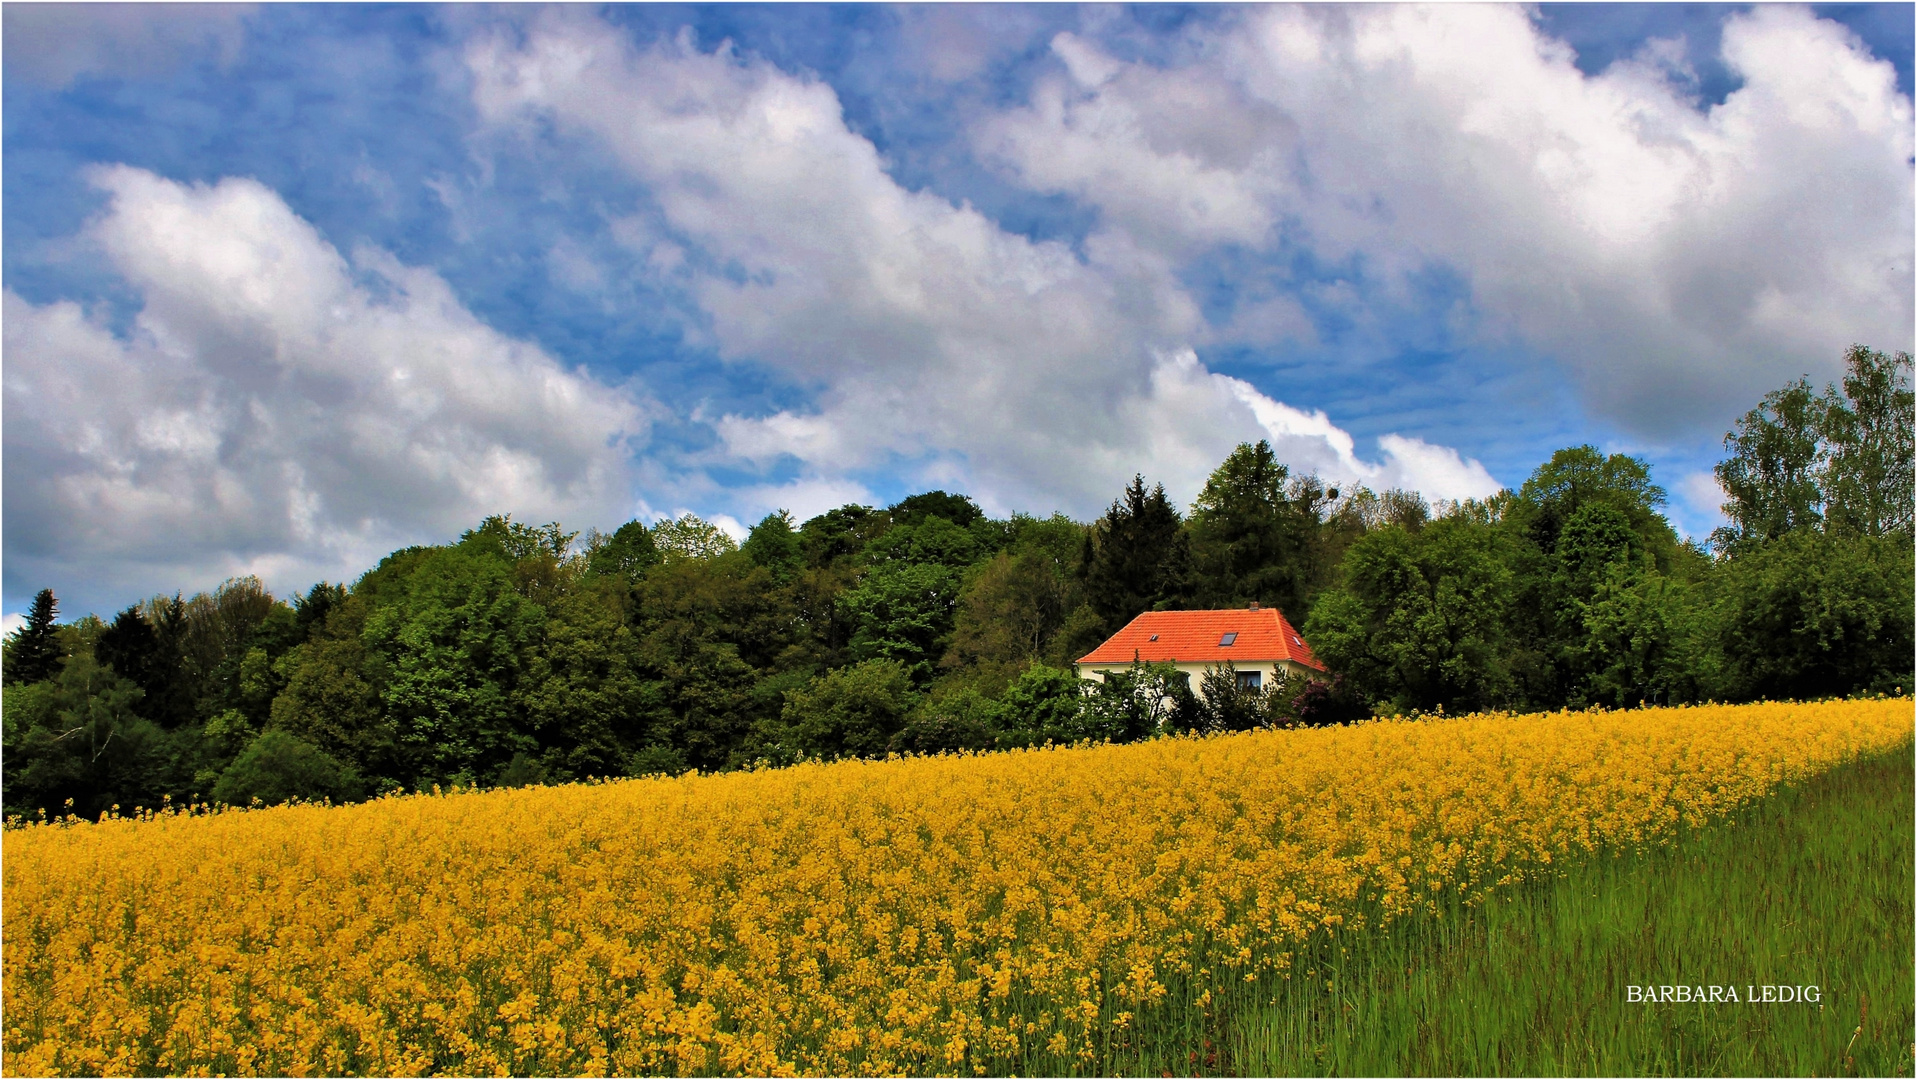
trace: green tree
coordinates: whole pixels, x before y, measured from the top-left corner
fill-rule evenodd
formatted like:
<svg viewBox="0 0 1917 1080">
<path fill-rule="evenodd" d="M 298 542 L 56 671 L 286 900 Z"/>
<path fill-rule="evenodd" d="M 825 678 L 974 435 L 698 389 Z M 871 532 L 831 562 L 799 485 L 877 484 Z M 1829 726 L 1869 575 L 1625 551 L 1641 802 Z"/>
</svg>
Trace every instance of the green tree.
<svg viewBox="0 0 1917 1080">
<path fill-rule="evenodd" d="M 1102 621 L 1106 635 L 1114 631 L 1145 610 L 1178 606 L 1188 590 L 1191 558 L 1189 544 L 1180 517 L 1159 484 L 1147 492 L 1139 475 L 1088 534 L 1082 559 L 1084 586 L 1090 606 Z"/>
<path fill-rule="evenodd" d="M 1002 705 L 969 687 L 939 698 L 923 700 L 888 744 L 888 751 L 897 753 L 930 754 L 968 750 L 977 751 L 991 749 L 998 744 Z"/>
<path fill-rule="evenodd" d="M 1317 656 L 1334 671 L 1346 675 L 1368 700 L 1394 702 L 1399 708 L 1465 710 L 1503 705 L 1513 690 L 1508 658 L 1513 584 L 1509 549 L 1496 527 L 1460 518 L 1445 518 L 1414 533 L 1393 526 L 1371 534 L 1351 545 L 1343 564 L 1343 584 L 1320 598 L 1307 622 L 1306 633 Z"/>
<path fill-rule="evenodd" d="M 383 711 L 392 721 L 416 783 L 447 781 L 472 782 L 476 776 L 491 774 L 518 752 L 538 749 L 512 699 L 544 630 L 545 611 L 514 591 L 511 568 L 497 556 L 463 547 L 434 551 L 408 574 L 398 599 L 371 612 L 362 637 L 386 674 L 382 687 Z"/>
<path fill-rule="evenodd" d="M 292 603 L 299 641 L 305 641 L 322 625 L 329 614 L 345 602 L 347 591 L 343 585 L 320 582 L 315 584 L 302 596 L 296 595 Z"/>
<path fill-rule="evenodd" d="M 855 504 L 848 504 L 808 520 L 800 528 L 801 547 L 808 566 L 817 569 L 848 568 L 861 560 L 867 545 L 891 527 L 891 517 L 886 512 Z"/>
<path fill-rule="evenodd" d="M 340 603 L 308 639 L 277 661 L 284 687 L 271 704 L 269 724 L 315 746 L 372 782 L 373 790 L 419 786 L 419 778 L 399 756 L 399 728 L 385 710 L 382 693 L 390 668 L 381 652 L 368 650 L 363 636 L 372 606 L 357 592 Z"/>
<path fill-rule="evenodd" d="M 1269 444 L 1262 440 L 1255 444 L 1240 444 L 1211 475 L 1194 504 L 1189 524 L 1197 603 L 1207 607 L 1239 607 L 1252 600 L 1274 605 L 1300 618 L 1320 576 L 1315 563 L 1318 518 L 1314 507 L 1294 503 L 1288 468 L 1276 460 Z M 1315 480 L 1300 477 L 1297 493 L 1321 500 L 1323 492 Z"/>
<path fill-rule="evenodd" d="M 1888 355 L 1854 344 L 1847 354 L 1841 395 L 1831 386 L 1823 396 L 1822 435 L 1829 447 L 1828 461 L 1820 478 L 1829 530 L 1840 535 L 1913 537 L 1913 491 L 1917 489 L 1917 471 L 1913 467 L 1913 421 L 1917 406 L 1911 386 L 1912 357 L 1907 352 Z"/>
<path fill-rule="evenodd" d="M 1743 416 L 1723 443 L 1731 455 L 1715 467 L 1715 475 L 1728 500 L 1722 508 L 1730 523 L 1714 531 L 1712 541 L 1722 552 L 1742 549 L 1774 540 L 1794 530 L 1821 527 L 1824 496 L 1818 482 L 1825 455 L 1819 440 L 1823 409 L 1806 380 L 1798 379 L 1767 395 L 1759 405 Z"/>
<path fill-rule="evenodd" d="M 790 513 L 784 510 L 769 514 L 753 527 L 741 549 L 753 563 L 768 570 L 774 581 L 782 584 L 789 583 L 805 565 L 804 553 L 798 532 L 794 527 Z"/>
<path fill-rule="evenodd" d="M 645 744 L 674 748 L 686 765 L 710 772 L 753 757 L 746 741 L 757 723 L 777 719 L 787 685 L 811 677 L 805 630 L 789 590 L 776 588 L 768 571 L 735 551 L 707 560 L 682 559 L 669 562 L 647 575 L 637 591 L 638 609 L 634 624 L 636 669 L 645 680 L 640 713 L 645 719 Z"/>
<path fill-rule="evenodd" d="M 708 559 L 739 550 L 737 543 L 716 525 L 689 513 L 675 519 L 666 519 L 655 524 L 652 529 L 654 543 L 665 561 L 688 559 Z"/>
<path fill-rule="evenodd" d="M 1623 454 L 1605 455 L 1590 445 L 1559 449 L 1528 478 L 1511 504 L 1511 522 L 1545 553 L 1555 552 L 1559 537 L 1571 520 L 1588 507 L 1604 506 L 1615 512 L 1647 548 L 1655 548 L 1663 555 L 1677 541 L 1657 509 L 1666 503 L 1666 492 L 1650 480 L 1650 468 L 1643 460 Z"/>
<path fill-rule="evenodd" d="M 1107 671 L 1101 682 L 1093 684 L 1080 719 L 1086 737 L 1120 743 L 1131 742 L 1169 731 L 1191 731 L 1201 726 L 1198 702 L 1190 687 L 1188 676 L 1168 663 L 1148 663 L 1136 660 L 1126 669 Z"/>
<path fill-rule="evenodd" d="M 899 663 L 920 686 L 929 682 L 935 673 L 935 664 L 946 651 L 962 579 L 959 569 L 940 563 L 899 561 L 874 566 L 857 586 L 840 596 L 840 604 L 854 630 L 848 647 L 852 658 L 860 661 L 882 659 Z"/>
<path fill-rule="evenodd" d="M 829 758 L 882 756 L 901 729 L 917 697 L 906 667 L 890 659 L 875 659 L 825 673 L 803 687 L 787 692 L 782 719 L 798 750 L 809 756 Z"/>
<path fill-rule="evenodd" d="M 910 524 L 896 524 L 871 542 L 865 550 L 865 560 L 872 565 L 903 564 L 933 564 L 959 569 L 972 565 L 988 555 L 974 533 L 941 517 L 925 516 Z"/>
<path fill-rule="evenodd" d="M 1913 687 L 1913 580 L 1917 580 L 1911 544 L 1901 537 L 1845 537 L 1798 529 L 1772 542 L 1743 551 L 1717 568 L 1715 615 L 1722 681 L 1715 696 L 1733 699 L 1821 697 Z"/>
<path fill-rule="evenodd" d="M 887 510 L 893 525 L 916 525 L 931 517 L 938 517 L 962 529 L 970 527 L 973 523 L 984 519 L 984 512 L 967 496 L 936 490 L 904 498 Z"/>
<path fill-rule="evenodd" d="M 163 700 L 163 694 L 155 694 L 156 688 L 161 690 L 177 668 L 177 658 L 163 657 L 158 636 L 136 607 L 130 607 L 117 614 L 112 622 L 100 634 L 94 646 L 95 658 L 144 691 L 139 713 L 151 720 L 162 721 L 146 707 Z"/>
<path fill-rule="evenodd" d="M 1596 668 L 1612 664 L 1618 628 L 1614 624 L 1620 612 L 1612 611 L 1604 624 L 1614 632 L 1600 637 L 1592 633 L 1592 609 L 1602 591 L 1613 604 L 1645 573 L 1656 573 L 1626 513 L 1608 502 L 1592 502 L 1577 509 L 1564 524 L 1552 552 L 1531 564 L 1543 572 L 1518 590 L 1530 604 L 1520 605 L 1536 618 L 1521 620 L 1532 644 L 1550 663 L 1550 681 L 1537 704 L 1586 705 L 1592 698 L 1591 679 Z M 1532 693 L 1536 697 L 1541 687 L 1533 684 Z"/>
<path fill-rule="evenodd" d="M 1008 680 L 1033 662 L 1053 657 L 1052 642 L 1077 604 L 1079 590 L 1068 568 L 1041 550 L 1001 552 L 971 575 L 961 592 L 955 615 L 952 643 L 941 665 L 949 668 L 983 668 Z"/>
<path fill-rule="evenodd" d="M 341 802 L 360 798 L 364 792 L 358 777 L 321 750 L 284 731 L 270 730 L 260 735 L 227 767 L 210 793 L 215 802 L 243 806 L 255 799 L 269 805 L 295 800 L 330 800 Z"/>
<path fill-rule="evenodd" d="M 1220 665 L 1209 666 L 1201 676 L 1198 690 L 1193 729 L 1202 732 L 1239 732 L 1265 726 L 1272 721 L 1274 709 L 1281 707 L 1282 688 L 1277 694 L 1272 692 L 1277 687 L 1251 686 L 1241 680 L 1234 664 L 1228 661 Z"/>
<path fill-rule="evenodd" d="M 587 564 L 591 572 L 635 583 L 648 569 L 663 561 L 651 530 L 641 522 L 631 521 L 621 526 L 610 535 L 591 533 L 588 538 Z"/>
<path fill-rule="evenodd" d="M 59 649 L 57 626 L 57 602 L 51 589 L 42 589 L 36 594 L 25 623 L 7 639 L 5 655 L 6 659 L 5 680 L 7 685 L 25 685 L 46 680 L 58 673 L 64 659 Z"/>
<path fill-rule="evenodd" d="M 477 527 L 462 534 L 459 545 L 473 551 L 490 553 L 507 562 L 515 562 L 543 557 L 557 562 L 567 560 L 578 533 L 565 531 L 557 521 L 540 527 L 514 522 L 509 514 L 488 516 Z"/>
<path fill-rule="evenodd" d="M 1004 733 L 999 741 L 1002 746 L 1040 745 L 1046 742 L 1069 744 L 1083 740 L 1110 738 L 1110 731 L 1089 712 L 1088 694 L 1093 684 L 1068 669 L 1035 663 L 1024 670 L 1007 688 L 1001 700 L 1000 723 Z"/>
<path fill-rule="evenodd" d="M 136 713 L 141 690 L 95 660 L 91 644 L 104 627 L 90 616 L 77 625 L 61 628 L 61 649 L 68 657 L 54 677 L 9 689 L 4 712 L 4 801 L 9 812 L 62 811 L 70 798 L 72 813 L 93 818 L 117 805 L 129 813 L 137 804 L 156 806 L 173 788 L 169 745 L 163 730 Z"/>
<path fill-rule="evenodd" d="M 1331 514 L 1331 523 L 1335 528 L 1349 533 L 1351 539 L 1379 529 L 1394 526 L 1415 532 L 1432 518 L 1431 508 L 1420 493 L 1401 489 L 1389 489 L 1381 494 L 1359 485 L 1339 501 Z"/>
<path fill-rule="evenodd" d="M 1664 704 L 1697 699 L 1709 678 L 1703 670 L 1694 587 L 1685 580 L 1620 561 L 1609 564 L 1581 608 L 1586 672 L 1582 695 L 1589 701 L 1615 707 L 1631 707 L 1641 703 Z"/>
<path fill-rule="evenodd" d="M 525 712 L 528 728 L 541 748 L 536 761 L 526 748 L 516 754 L 538 766 L 523 765 L 515 775 L 537 773 L 542 780 L 564 781 L 589 776 L 624 775 L 630 755 L 648 740 L 642 716 L 649 699 L 639 661 L 637 638 L 624 619 L 625 588 L 613 578 L 603 578 L 556 601 L 547 613 L 542 645 L 532 653 L 515 701 Z"/>
</svg>

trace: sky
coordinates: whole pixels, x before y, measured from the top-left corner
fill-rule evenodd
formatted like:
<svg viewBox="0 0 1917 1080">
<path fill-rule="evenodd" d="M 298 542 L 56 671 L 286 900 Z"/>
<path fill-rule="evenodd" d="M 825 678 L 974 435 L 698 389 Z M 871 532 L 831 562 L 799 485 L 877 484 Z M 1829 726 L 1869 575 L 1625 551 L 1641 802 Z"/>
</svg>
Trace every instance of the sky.
<svg viewBox="0 0 1917 1080">
<path fill-rule="evenodd" d="M 68 618 L 254 573 L 281 595 L 355 577 L 400 545 L 446 542 L 495 512 L 584 530 L 695 512 L 736 533 L 780 508 L 802 519 L 847 502 L 881 505 L 933 487 L 969 494 L 991 513 L 1099 515 L 1136 473 L 1187 505 L 1233 445 L 1266 438 L 1295 473 L 1458 500 L 1517 486 L 1557 448 L 1587 443 L 1649 461 L 1679 532 L 1700 537 L 1721 519 L 1711 468 L 1735 419 L 1788 379 L 1835 380 L 1846 347 L 1913 348 L 1913 5 L 830 6 L 48 5 L 4 5 L 3 256 L 3 596 L 8 624 L 47 586 Z"/>
</svg>

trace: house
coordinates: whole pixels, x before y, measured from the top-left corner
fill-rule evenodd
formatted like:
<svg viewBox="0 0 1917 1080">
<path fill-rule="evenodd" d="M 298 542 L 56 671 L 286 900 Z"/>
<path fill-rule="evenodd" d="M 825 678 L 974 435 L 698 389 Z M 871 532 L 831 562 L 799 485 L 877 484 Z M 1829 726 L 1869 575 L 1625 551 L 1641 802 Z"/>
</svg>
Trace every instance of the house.
<svg viewBox="0 0 1917 1080">
<path fill-rule="evenodd" d="M 1258 687 L 1271 684 L 1280 670 L 1293 675 L 1322 674 L 1325 670 L 1300 635 L 1279 610 L 1254 603 L 1245 609 L 1150 611 L 1139 615 L 1104 643 L 1074 664 L 1079 677 L 1102 682 L 1106 671 L 1124 669 L 1136 660 L 1173 663 L 1180 672 L 1188 673 L 1193 690 L 1199 689 L 1204 671 L 1231 662 L 1241 686 Z"/>
</svg>

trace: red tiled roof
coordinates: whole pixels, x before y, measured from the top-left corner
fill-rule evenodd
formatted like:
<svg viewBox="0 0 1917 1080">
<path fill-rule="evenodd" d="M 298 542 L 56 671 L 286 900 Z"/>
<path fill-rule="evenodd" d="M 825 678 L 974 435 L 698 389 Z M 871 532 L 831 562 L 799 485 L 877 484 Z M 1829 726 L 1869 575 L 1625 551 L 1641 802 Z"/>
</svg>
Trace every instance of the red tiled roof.
<svg viewBox="0 0 1917 1080">
<path fill-rule="evenodd" d="M 1080 664 L 1130 664 L 1134 658 L 1149 662 L 1219 663 L 1228 660 L 1241 663 L 1261 663 L 1287 659 L 1320 671 L 1325 670 L 1300 635 L 1276 608 L 1214 610 L 1154 611 L 1142 613 L 1104 643 L 1076 662 Z M 1219 644 L 1226 633 L 1238 635 L 1230 647 Z"/>
</svg>

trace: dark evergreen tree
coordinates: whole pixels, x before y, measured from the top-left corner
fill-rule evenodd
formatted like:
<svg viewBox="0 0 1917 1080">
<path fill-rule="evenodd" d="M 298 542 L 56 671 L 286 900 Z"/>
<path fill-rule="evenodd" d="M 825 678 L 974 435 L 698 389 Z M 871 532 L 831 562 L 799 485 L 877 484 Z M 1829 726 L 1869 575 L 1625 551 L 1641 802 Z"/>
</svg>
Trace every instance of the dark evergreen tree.
<svg viewBox="0 0 1917 1080">
<path fill-rule="evenodd" d="M 11 688 L 6 697 L 3 798 L 8 812 L 30 812 L 39 808 L 59 814 L 67 804 L 81 817 L 94 817 L 118 804 L 127 812 L 139 805 L 157 806 L 164 792 L 180 798 L 187 794 L 175 784 L 168 736 L 133 710 L 141 695 L 137 687 L 97 662 L 91 646 L 104 627 L 91 615 L 58 631 L 65 640 L 66 660 L 52 678 Z"/>
<path fill-rule="evenodd" d="M 63 662 L 56 623 L 58 609 L 56 599 L 51 589 L 42 589 L 35 596 L 25 624 L 15 631 L 7 643 L 5 680 L 8 685 L 24 685 L 45 681 L 59 672 Z"/>
<path fill-rule="evenodd" d="M 293 602 L 296 619 L 297 635 L 300 642 L 308 639 L 316 627 L 323 623 L 328 614 L 344 603 L 346 592 L 344 586 L 320 582 L 312 586 L 304 596 L 295 596 Z"/>
<path fill-rule="evenodd" d="M 136 713 L 167 728 L 176 728 L 191 718 L 193 707 L 180 681 L 180 660 L 177 647 L 159 635 L 136 605 L 121 611 L 110 625 L 101 632 L 94 645 L 95 658 L 142 690 L 142 696 L 133 707 Z"/>
<path fill-rule="evenodd" d="M 1082 569 L 1087 600 L 1110 633 L 1147 609 L 1182 607 L 1189 584 L 1191 556 L 1179 513 L 1166 497 L 1162 484 L 1147 491 L 1139 474 L 1086 538 Z"/>
<path fill-rule="evenodd" d="M 1277 461 L 1268 442 L 1240 444 L 1211 475 L 1195 503 L 1189 525 L 1196 592 L 1195 603 L 1205 607 L 1237 607 L 1253 600 L 1278 607 L 1294 618 L 1303 619 L 1305 603 L 1317 580 L 1314 545 L 1319 522 L 1315 508 L 1304 499 L 1293 502 L 1288 468 Z M 1296 485 L 1298 493 L 1313 502 L 1323 498 L 1323 487 L 1312 481 Z"/>
</svg>

